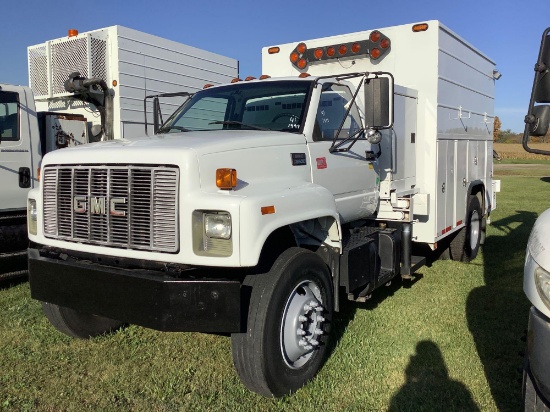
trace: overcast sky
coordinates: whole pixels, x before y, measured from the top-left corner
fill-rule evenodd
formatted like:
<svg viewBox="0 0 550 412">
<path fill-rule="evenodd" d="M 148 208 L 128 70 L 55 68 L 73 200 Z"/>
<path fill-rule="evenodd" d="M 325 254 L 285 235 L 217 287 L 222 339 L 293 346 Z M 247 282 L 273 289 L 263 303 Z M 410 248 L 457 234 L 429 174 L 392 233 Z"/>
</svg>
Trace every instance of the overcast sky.
<svg viewBox="0 0 550 412">
<path fill-rule="evenodd" d="M 234 58 L 240 61 L 240 76 L 261 75 L 261 47 L 390 26 L 436 19 L 458 34 L 496 62 L 502 77 L 496 84 L 495 114 L 502 120 L 502 130 L 523 131 L 523 120 L 529 100 L 538 48 L 543 30 L 550 25 L 550 0 L 523 2 L 508 0 L 410 0 L 356 1 L 346 0 L 328 1 L 324 0 L 291 2 L 280 0 L 275 2 L 215 0 L 203 1 L 115 1 L 96 0 L 92 2 L 28 0 L 2 1 L 0 40 L 0 82 L 28 85 L 26 47 L 65 36 L 69 28 L 75 28 L 82 32 L 114 25 L 121 25 Z"/>
</svg>

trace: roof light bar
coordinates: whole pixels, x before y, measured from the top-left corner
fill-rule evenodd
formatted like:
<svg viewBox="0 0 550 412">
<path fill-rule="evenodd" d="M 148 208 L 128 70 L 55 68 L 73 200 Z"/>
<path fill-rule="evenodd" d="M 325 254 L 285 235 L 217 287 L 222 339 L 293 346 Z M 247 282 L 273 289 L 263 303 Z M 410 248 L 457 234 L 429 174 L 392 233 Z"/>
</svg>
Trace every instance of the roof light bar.
<svg viewBox="0 0 550 412">
<path fill-rule="evenodd" d="M 305 70 L 309 64 L 340 58 L 344 58 L 356 56 L 368 55 L 372 61 L 378 60 L 388 53 L 391 45 L 391 40 L 376 29 L 370 33 L 368 40 L 357 41 L 326 46 L 308 49 L 306 44 L 302 42 L 298 44 L 294 50 L 290 54 L 289 58 L 294 67 L 300 70 Z"/>
</svg>

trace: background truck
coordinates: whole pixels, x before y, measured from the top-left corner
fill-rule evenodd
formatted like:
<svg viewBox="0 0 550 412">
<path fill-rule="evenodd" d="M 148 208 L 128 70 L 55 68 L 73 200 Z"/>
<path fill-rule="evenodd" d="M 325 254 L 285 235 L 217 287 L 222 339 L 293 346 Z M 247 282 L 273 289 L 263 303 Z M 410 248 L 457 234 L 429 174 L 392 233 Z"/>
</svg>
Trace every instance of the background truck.
<svg viewBox="0 0 550 412">
<path fill-rule="evenodd" d="M 324 362 L 334 312 L 339 310 L 341 299 L 364 301 L 398 275 L 409 279 L 434 251 L 449 248 L 452 259 L 467 261 L 474 259 L 483 240 L 484 225 L 495 206 L 496 182 L 492 180 L 492 130 L 495 63 L 437 21 L 400 26 L 265 48 L 263 52 L 263 75 L 218 86 L 207 84 L 165 122 L 153 137 L 97 143 L 50 153 L 44 159 L 41 183 L 28 196 L 29 268 L 32 297 L 43 302 L 44 313 L 59 331 L 82 339 L 117 329 L 125 322 L 165 331 L 196 331 L 231 334 L 233 358 L 237 372 L 248 389 L 267 396 L 280 396 L 297 390 L 316 374 Z"/>
<path fill-rule="evenodd" d="M 536 221 L 529 238 L 526 253 L 523 287 L 527 297 L 532 304 L 529 314 L 526 359 L 523 374 L 523 394 L 526 411 L 550 411 L 550 250 L 549 246 L 550 230 L 550 209 L 542 213 Z M 535 75 L 527 115 L 524 120 L 526 124 L 523 139 L 523 146 L 526 151 L 538 154 L 550 155 L 549 151 L 529 147 L 530 136 L 544 137 L 550 127 L 550 27 L 543 32 L 537 63 L 535 65 Z"/>
<path fill-rule="evenodd" d="M 36 187 L 38 180 L 38 170 L 43 154 L 56 149 L 101 140 L 119 139 L 143 134 L 147 111 L 152 122 L 153 100 L 144 103 L 144 97 L 170 94 L 191 93 L 200 89 L 205 82 L 216 84 L 226 82 L 238 75 L 238 64 L 236 60 L 121 26 L 114 26 L 79 34 L 71 29 L 68 37 L 48 41 L 28 48 L 29 78 L 30 88 L 20 86 L 0 85 L 0 213 L 0 278 L 15 275 L 26 269 L 26 249 L 28 244 L 26 225 L 26 198 L 29 188 Z M 171 114 L 179 105 L 176 99 L 162 100 L 156 107 L 167 115 Z"/>
</svg>

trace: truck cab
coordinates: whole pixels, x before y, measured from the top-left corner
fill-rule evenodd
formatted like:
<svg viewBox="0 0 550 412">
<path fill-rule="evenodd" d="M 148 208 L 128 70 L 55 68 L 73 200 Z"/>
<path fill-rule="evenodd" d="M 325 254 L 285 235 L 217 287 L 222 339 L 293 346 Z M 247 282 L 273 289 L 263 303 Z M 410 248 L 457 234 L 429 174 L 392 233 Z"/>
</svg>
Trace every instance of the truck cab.
<svg viewBox="0 0 550 412">
<path fill-rule="evenodd" d="M 550 209 L 542 213 L 536 221 L 531 232 L 527 246 L 524 273 L 523 289 L 532 306 L 530 310 L 527 335 L 527 347 L 523 377 L 523 396 L 526 410 L 546 411 L 550 409 L 550 250 L 547 245 L 550 234 Z M 525 127 L 523 139 L 523 146 L 526 151 L 537 154 L 550 155 L 549 151 L 533 148 L 529 146 L 532 137 L 543 137 L 548 132 L 550 120 L 550 27 L 543 32 L 537 63 L 535 65 L 535 75 L 527 114 L 525 118 Z"/>
</svg>

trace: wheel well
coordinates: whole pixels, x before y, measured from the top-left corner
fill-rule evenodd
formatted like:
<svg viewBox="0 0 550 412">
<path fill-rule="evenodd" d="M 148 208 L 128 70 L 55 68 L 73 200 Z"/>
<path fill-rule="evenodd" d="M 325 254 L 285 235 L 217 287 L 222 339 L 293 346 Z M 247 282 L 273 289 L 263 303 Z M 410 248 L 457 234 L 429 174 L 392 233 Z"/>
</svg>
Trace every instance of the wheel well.
<svg viewBox="0 0 550 412">
<path fill-rule="evenodd" d="M 485 189 L 484 184 L 481 183 L 477 184 L 471 188 L 470 195 L 473 195 L 478 197 L 480 201 L 480 205 L 483 213 L 484 210 L 485 212 L 485 199 L 484 192 L 485 194 Z"/>
<path fill-rule="evenodd" d="M 258 266 L 261 270 L 261 273 L 269 270 L 276 259 L 284 250 L 297 245 L 295 238 L 289 226 L 284 226 L 277 229 L 270 234 L 264 243 L 259 259 Z"/>
</svg>

